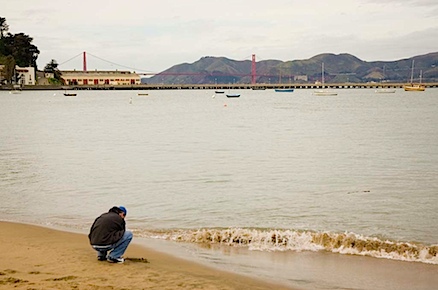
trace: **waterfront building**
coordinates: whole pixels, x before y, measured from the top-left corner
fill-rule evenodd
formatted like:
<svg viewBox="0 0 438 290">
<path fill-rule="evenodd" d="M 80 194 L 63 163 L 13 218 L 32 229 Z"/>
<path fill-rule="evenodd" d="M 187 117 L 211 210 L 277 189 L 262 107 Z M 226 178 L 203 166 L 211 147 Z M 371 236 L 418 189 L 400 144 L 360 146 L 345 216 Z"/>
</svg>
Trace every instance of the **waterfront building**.
<svg viewBox="0 0 438 290">
<path fill-rule="evenodd" d="M 111 86 L 126 85 L 136 85 L 141 84 L 141 80 L 139 75 L 134 72 L 126 71 L 96 71 L 77 71 L 61 71 L 61 77 L 64 81 L 64 85 L 75 85 L 79 86 L 84 85 L 91 85 L 102 86 L 107 85 Z"/>
<path fill-rule="evenodd" d="M 298 75 L 294 76 L 294 81 L 300 81 L 307 82 L 308 80 L 308 76 L 306 75 Z"/>
<path fill-rule="evenodd" d="M 35 85 L 35 68 L 33 67 L 22 67 L 16 66 L 17 81 L 17 84 L 22 85 L 20 86 L 27 85 Z"/>
<path fill-rule="evenodd" d="M 35 85 L 35 68 L 33 67 L 23 67 L 15 66 L 16 80 L 13 76 L 12 83 L 12 84 L 21 85 L 19 86 L 28 85 Z M 4 66 L 5 65 L 0 65 L 0 81 L 1 83 L 5 82 L 5 73 L 3 72 Z"/>
</svg>

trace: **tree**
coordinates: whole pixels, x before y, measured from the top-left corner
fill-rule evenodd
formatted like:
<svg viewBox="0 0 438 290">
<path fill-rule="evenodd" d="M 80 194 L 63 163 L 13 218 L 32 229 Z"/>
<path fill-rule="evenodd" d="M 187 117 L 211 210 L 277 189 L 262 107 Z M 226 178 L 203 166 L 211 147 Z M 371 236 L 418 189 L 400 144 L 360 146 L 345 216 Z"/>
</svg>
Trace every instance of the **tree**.
<svg viewBox="0 0 438 290">
<path fill-rule="evenodd" d="M 13 57 L 9 55 L 10 56 L 5 57 L 4 63 L 3 74 L 5 79 L 8 83 L 12 83 L 12 81 L 15 77 L 14 75 L 15 69 L 15 65 L 16 65 L 15 61 Z"/>
<path fill-rule="evenodd" d="M 62 74 L 58 68 L 58 64 L 56 60 L 53 59 L 45 66 L 44 71 L 46 73 L 53 73 L 55 81 L 59 83 L 63 83 L 62 82 L 61 76 Z"/>
<path fill-rule="evenodd" d="M 2 39 L 4 42 L 4 55 L 12 55 L 15 60 L 17 65 L 23 67 L 32 66 L 37 68 L 36 61 L 38 57 L 39 51 L 37 47 L 31 43 L 33 39 L 27 35 L 23 33 L 13 34 L 9 33 Z"/>
<path fill-rule="evenodd" d="M 3 36 L 4 36 L 4 32 L 8 31 L 9 27 L 6 23 L 6 18 L 0 17 L 0 56 L 5 55 L 6 55 L 5 50 L 5 46 L 4 41 L 5 43 Z"/>
<path fill-rule="evenodd" d="M 49 72 L 53 73 L 57 70 L 58 64 L 56 60 L 52 59 L 51 62 L 46 65 L 44 69 L 45 72 Z"/>
<path fill-rule="evenodd" d="M 0 16 L 0 64 L 4 65 L 2 73 L 6 81 L 10 83 L 14 80 L 18 79 L 14 73 L 16 65 L 23 67 L 33 66 L 37 71 L 37 66 L 36 62 L 39 52 L 38 48 L 31 43 L 33 39 L 24 33 L 14 34 L 9 33 L 5 34 L 9 29 L 9 26 L 6 22 L 6 18 Z"/>
<path fill-rule="evenodd" d="M 9 28 L 9 26 L 6 22 L 6 18 L 0 17 L 0 38 L 3 38 L 4 34 L 4 32 L 7 32 Z"/>
</svg>

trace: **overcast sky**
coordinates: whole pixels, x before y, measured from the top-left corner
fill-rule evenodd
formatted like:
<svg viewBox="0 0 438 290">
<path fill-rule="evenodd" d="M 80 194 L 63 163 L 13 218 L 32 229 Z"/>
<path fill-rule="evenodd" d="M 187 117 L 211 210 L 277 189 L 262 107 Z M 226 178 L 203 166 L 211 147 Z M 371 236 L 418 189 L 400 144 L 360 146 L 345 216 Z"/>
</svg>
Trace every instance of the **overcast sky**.
<svg viewBox="0 0 438 290">
<path fill-rule="evenodd" d="M 256 54 L 256 61 L 275 59 L 284 61 L 310 58 L 320 53 L 350 53 L 365 61 L 390 61 L 438 51 L 438 0 L 272 0 L 268 1 L 252 0 L 161 0 L 154 1 L 128 0 L 115 1 L 103 0 L 50 1 L 46 0 L 0 0 L 0 16 L 5 18 L 12 34 L 23 32 L 33 38 L 33 43 L 40 51 L 37 64 L 41 70 L 52 58 L 59 62 L 61 70 L 82 69 L 82 52 L 87 51 L 88 69 L 125 69 L 146 72 L 159 72 L 179 63 L 192 63 L 204 56 L 222 56 L 236 60 L 250 60 L 252 54 Z"/>
</svg>

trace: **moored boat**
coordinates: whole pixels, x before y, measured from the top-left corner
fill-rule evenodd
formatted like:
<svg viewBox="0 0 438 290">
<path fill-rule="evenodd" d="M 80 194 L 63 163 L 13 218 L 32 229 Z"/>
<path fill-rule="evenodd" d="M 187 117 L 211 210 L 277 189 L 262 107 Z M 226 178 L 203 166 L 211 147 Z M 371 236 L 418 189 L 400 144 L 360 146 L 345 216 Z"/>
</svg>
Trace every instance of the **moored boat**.
<svg viewBox="0 0 438 290">
<path fill-rule="evenodd" d="M 294 92 L 294 89 L 290 88 L 291 89 L 275 89 L 275 92 Z"/>
<path fill-rule="evenodd" d="M 425 91 L 425 86 L 420 84 L 407 84 L 409 85 L 404 85 L 404 90 L 407 91 Z"/>
<path fill-rule="evenodd" d="M 315 90 L 313 94 L 319 96 L 336 96 L 337 94 L 338 93 L 328 89 L 322 89 L 320 90 Z"/>
<path fill-rule="evenodd" d="M 324 63 L 322 63 L 322 70 L 321 68 L 322 74 L 321 82 L 322 86 L 322 89 L 315 90 L 313 94 L 319 96 L 336 96 L 337 94 L 337 92 L 335 92 L 329 89 L 325 89 L 324 86 L 325 81 L 324 78 Z"/>
<path fill-rule="evenodd" d="M 417 84 L 416 85 L 413 81 L 414 65 L 414 60 L 412 60 L 412 66 L 411 71 L 410 84 L 407 84 L 403 86 L 405 91 L 425 91 L 425 86 L 421 84 L 422 78 L 422 72 L 420 69 L 420 82 Z"/>
<path fill-rule="evenodd" d="M 378 93 L 394 93 L 397 91 L 394 89 L 382 88 L 380 89 L 376 89 L 375 92 Z"/>
<path fill-rule="evenodd" d="M 77 93 L 68 92 L 68 87 L 64 87 L 64 91 L 63 95 L 66 96 L 77 96 Z"/>
</svg>

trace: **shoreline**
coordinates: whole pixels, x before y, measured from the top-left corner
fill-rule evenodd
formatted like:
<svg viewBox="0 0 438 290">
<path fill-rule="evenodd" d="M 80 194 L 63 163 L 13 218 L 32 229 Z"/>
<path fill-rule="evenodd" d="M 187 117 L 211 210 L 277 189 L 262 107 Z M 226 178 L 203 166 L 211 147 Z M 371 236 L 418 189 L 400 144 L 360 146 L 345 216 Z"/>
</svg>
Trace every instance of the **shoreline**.
<svg viewBox="0 0 438 290">
<path fill-rule="evenodd" d="M 88 239 L 85 234 L 65 231 L 34 225 L 11 222 L 0 221 L 0 230 L 5 234 L 0 237 L 0 248 L 3 253 L 0 263 L 0 289 L 14 288 L 19 289 L 110 289 L 120 288 L 125 289 L 258 289 L 293 289 L 282 285 L 278 285 L 249 277 L 219 270 L 213 268 L 156 251 L 133 241 L 124 255 L 127 259 L 124 264 L 115 264 L 97 261 L 95 252 L 89 245 Z"/>
<path fill-rule="evenodd" d="M 122 91 L 126 90 L 130 91 L 135 90 L 145 90 L 149 91 L 164 90 L 176 91 L 181 90 L 223 90 L 234 89 L 263 91 L 263 90 L 286 89 L 296 89 L 309 90 L 329 88 L 332 89 L 349 90 L 358 89 L 362 90 L 387 89 L 399 89 L 403 90 L 404 86 L 410 83 L 392 83 L 325 83 L 325 87 L 320 84 L 308 83 L 302 84 L 298 83 L 290 84 L 266 84 L 268 83 L 252 84 L 148 84 L 126 85 L 27 85 L 19 88 L 20 91 L 59 91 L 72 90 L 76 91 L 89 90 L 103 90 Z M 427 89 L 438 88 L 438 82 L 434 82 L 432 83 L 422 83 Z M 14 90 L 13 86 L 5 86 L 0 86 L 0 91 L 6 91 Z"/>
</svg>

